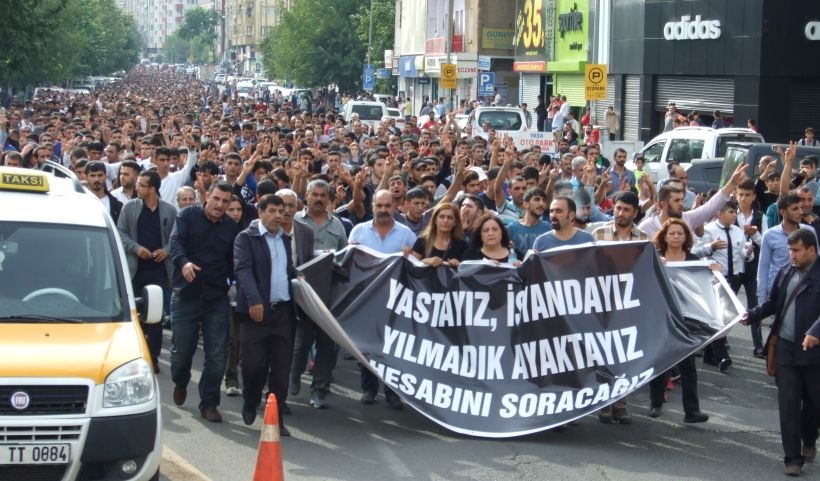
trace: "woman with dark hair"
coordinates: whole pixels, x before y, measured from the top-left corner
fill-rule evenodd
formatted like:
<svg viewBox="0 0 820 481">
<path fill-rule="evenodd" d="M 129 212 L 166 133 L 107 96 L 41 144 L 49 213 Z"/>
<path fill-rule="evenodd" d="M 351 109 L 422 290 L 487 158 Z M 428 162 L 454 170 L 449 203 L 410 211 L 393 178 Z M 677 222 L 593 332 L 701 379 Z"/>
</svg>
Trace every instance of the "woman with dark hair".
<svg viewBox="0 0 820 481">
<path fill-rule="evenodd" d="M 522 253 L 511 246 L 511 241 L 507 230 L 503 222 L 493 214 L 487 213 L 477 220 L 475 230 L 472 241 L 472 248 L 466 252 L 462 260 L 491 260 L 497 263 L 511 263 L 515 265 L 520 265 L 520 261 L 523 257 Z"/>
<path fill-rule="evenodd" d="M 241 229 L 247 228 L 250 222 L 247 218 L 244 202 L 236 195 L 232 195 L 229 205 L 226 211 L 229 217 L 239 224 Z"/>
<path fill-rule="evenodd" d="M 239 386 L 238 366 L 239 362 L 239 320 L 235 317 L 236 297 L 236 282 L 234 278 L 230 279 L 231 284 L 229 290 L 230 309 L 229 314 L 229 337 L 227 349 L 227 355 L 225 377 L 226 395 L 230 397 L 236 397 L 241 395 L 241 390 Z M 226 211 L 228 216 L 240 225 L 240 229 L 244 230 L 249 224 L 245 210 L 245 203 L 236 195 L 232 195 L 229 205 Z"/>
<path fill-rule="evenodd" d="M 456 267 L 469 246 L 464 239 L 464 232 L 462 227 L 458 208 L 452 203 L 445 202 L 437 205 L 434 210 L 430 221 L 420 234 L 413 247 L 411 254 L 426 264 L 436 267 L 446 262 L 452 267 Z"/>
<path fill-rule="evenodd" d="M 693 245 L 693 235 L 687 224 L 680 218 L 669 218 L 655 235 L 653 241 L 663 263 L 669 262 L 698 260 L 698 257 L 690 253 Z M 702 423 L 708 420 L 709 416 L 700 412 L 697 391 L 697 371 L 694 353 L 680 362 L 677 366 L 679 370 L 682 389 L 682 401 L 685 414 L 684 423 Z M 650 407 L 649 416 L 655 418 L 660 416 L 669 374 L 669 370 L 650 381 Z"/>
<path fill-rule="evenodd" d="M 670 218 L 663 224 L 661 228 L 654 236 L 653 241 L 660 256 L 662 261 L 665 263 L 669 261 L 686 261 L 699 260 L 699 258 L 690 252 L 694 243 L 693 234 L 686 223 L 681 218 Z"/>
</svg>

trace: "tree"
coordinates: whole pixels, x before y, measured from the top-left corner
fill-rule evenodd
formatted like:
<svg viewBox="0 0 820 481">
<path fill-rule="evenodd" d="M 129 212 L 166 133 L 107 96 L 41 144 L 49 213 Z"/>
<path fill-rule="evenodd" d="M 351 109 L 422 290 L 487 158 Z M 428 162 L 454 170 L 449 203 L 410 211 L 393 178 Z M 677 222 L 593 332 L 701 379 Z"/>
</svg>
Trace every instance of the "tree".
<svg viewBox="0 0 820 481">
<path fill-rule="evenodd" d="M 3 34 L 0 38 L 0 83 L 17 88 L 38 83 L 57 83 L 87 75 L 104 75 L 116 70 L 128 68 L 137 62 L 140 48 L 140 42 L 135 22 L 116 7 L 114 0 L 41 0 L 34 2 L 27 0 L 6 0 L 5 11 L 13 13 L 4 17 Z"/>
<path fill-rule="evenodd" d="M 220 20 L 219 14 L 214 9 L 194 8 L 186 12 L 182 22 L 175 33 L 178 38 L 188 42 L 189 46 L 189 50 L 186 57 L 192 57 L 195 62 L 203 62 L 207 61 L 208 53 L 213 51 L 218 35 L 217 30 Z"/>
<path fill-rule="evenodd" d="M 373 31 L 371 49 L 371 62 L 376 69 L 384 67 L 384 51 L 393 49 L 394 44 L 395 0 L 373 0 L 372 3 L 360 5 L 357 14 L 352 17 L 353 22 L 356 26 L 356 31 L 360 42 L 367 47 L 370 36 L 370 16 L 372 5 L 373 25 Z M 395 92 L 396 81 L 392 78 L 384 80 L 377 80 L 377 91 L 380 87 L 386 91 Z"/>
<path fill-rule="evenodd" d="M 212 46 L 216 41 L 218 36 L 217 29 L 220 19 L 219 13 L 212 9 L 195 8 L 187 11 L 177 31 L 180 38 L 190 41 L 198 37 L 203 41 Z"/>
<path fill-rule="evenodd" d="M 362 4 L 362 0 L 337 0 L 330 2 L 319 0 L 294 0 L 289 11 L 278 5 L 283 12 L 280 23 L 262 43 L 263 64 L 267 73 L 276 77 L 293 80 L 297 84 L 305 86 L 327 85 L 334 82 L 345 88 L 351 88 L 360 83 L 365 53 L 365 46 L 357 35 L 356 25 L 351 25 L 350 19 L 354 17 Z"/>
<path fill-rule="evenodd" d="M 174 34 L 166 38 L 164 49 L 164 58 L 168 60 L 171 63 L 182 63 L 186 62 L 191 50 L 191 44 L 188 40 L 181 38 L 178 34 Z"/>
</svg>

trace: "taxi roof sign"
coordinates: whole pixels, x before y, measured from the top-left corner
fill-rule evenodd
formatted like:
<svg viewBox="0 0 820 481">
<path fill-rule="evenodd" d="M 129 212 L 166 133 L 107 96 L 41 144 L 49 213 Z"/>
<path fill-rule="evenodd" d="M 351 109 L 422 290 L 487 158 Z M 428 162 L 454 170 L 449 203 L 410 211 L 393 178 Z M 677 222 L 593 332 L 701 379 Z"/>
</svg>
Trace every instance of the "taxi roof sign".
<svg viewBox="0 0 820 481">
<path fill-rule="evenodd" d="M 48 177 L 45 173 L 26 171 L 15 169 L 13 171 L 7 170 L 0 170 L 0 189 L 5 190 L 9 190 L 31 192 L 49 192 L 49 186 Z"/>
</svg>

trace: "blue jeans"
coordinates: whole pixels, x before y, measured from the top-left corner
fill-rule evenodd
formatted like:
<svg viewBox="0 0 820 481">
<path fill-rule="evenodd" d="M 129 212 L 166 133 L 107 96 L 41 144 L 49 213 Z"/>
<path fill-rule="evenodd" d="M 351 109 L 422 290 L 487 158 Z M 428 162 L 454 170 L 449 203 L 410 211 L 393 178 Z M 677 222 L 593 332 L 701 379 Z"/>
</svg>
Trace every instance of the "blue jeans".
<svg viewBox="0 0 820 481">
<path fill-rule="evenodd" d="M 186 388 L 191 379 L 192 358 L 196 352 L 200 329 L 203 337 L 204 364 L 199 382 L 200 410 L 207 406 L 214 407 L 220 405 L 220 393 L 221 381 L 225 371 L 229 330 L 229 303 L 227 295 L 222 299 L 208 300 L 183 298 L 174 292 L 171 301 L 172 324 L 171 363 L 171 377 L 176 386 Z"/>
</svg>

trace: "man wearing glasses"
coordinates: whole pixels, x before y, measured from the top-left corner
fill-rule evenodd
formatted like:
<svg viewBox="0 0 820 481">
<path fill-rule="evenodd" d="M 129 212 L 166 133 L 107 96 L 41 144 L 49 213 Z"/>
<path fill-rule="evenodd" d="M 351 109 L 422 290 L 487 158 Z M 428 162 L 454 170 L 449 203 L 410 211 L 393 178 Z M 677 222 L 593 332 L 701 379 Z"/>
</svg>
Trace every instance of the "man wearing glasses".
<svg viewBox="0 0 820 481">
<path fill-rule="evenodd" d="M 135 185 L 138 198 L 125 203 L 120 214 L 117 224 L 126 253 L 126 257 L 134 291 L 138 296 L 144 286 L 152 284 L 166 286 L 173 273 L 173 265 L 168 254 L 168 246 L 171 233 L 175 223 L 177 211 L 175 206 L 159 198 L 161 183 L 159 174 L 154 171 L 147 171 L 140 174 Z M 162 323 L 149 324 L 141 323 L 153 362 L 154 372 L 159 373 L 158 359 L 162 346 Z"/>
</svg>

